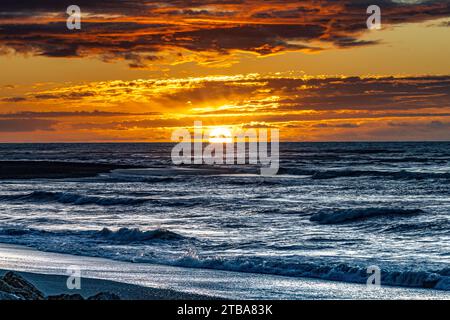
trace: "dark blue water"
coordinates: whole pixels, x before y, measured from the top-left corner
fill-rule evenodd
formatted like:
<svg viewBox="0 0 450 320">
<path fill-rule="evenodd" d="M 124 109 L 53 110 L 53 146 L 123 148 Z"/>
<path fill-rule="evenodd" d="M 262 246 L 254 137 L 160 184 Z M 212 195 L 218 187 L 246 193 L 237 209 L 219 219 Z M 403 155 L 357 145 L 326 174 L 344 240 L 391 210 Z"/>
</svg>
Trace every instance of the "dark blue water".
<svg viewBox="0 0 450 320">
<path fill-rule="evenodd" d="M 171 144 L 84 144 L 0 145 L 0 160 L 49 160 L 133 164 L 149 167 L 143 170 L 123 170 L 87 179 L 0 181 L 0 242 L 23 244 L 42 250 L 103 257 L 128 261 L 286 275 L 296 277 L 311 277 L 343 281 L 365 283 L 367 266 L 378 265 L 382 272 L 382 284 L 432 288 L 450 290 L 450 143 L 285 143 L 280 146 L 281 171 L 277 177 L 259 177 L 253 167 L 224 167 L 219 171 L 187 170 L 173 167 L 170 160 Z"/>
</svg>

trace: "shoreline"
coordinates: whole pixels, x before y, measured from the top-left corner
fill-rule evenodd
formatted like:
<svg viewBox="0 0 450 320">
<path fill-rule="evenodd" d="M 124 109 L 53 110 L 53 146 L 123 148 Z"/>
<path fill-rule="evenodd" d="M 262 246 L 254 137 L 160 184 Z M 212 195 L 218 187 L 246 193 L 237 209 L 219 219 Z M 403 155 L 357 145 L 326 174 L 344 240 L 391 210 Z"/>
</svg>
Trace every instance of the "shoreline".
<svg viewBox="0 0 450 320">
<path fill-rule="evenodd" d="M 183 291 L 157 285 L 142 285 L 142 281 L 133 281 L 133 276 L 126 281 L 121 281 L 120 275 L 126 271 L 126 266 L 134 266 L 138 264 L 121 262 L 108 259 L 40 251 L 26 246 L 0 243 L 0 278 L 11 271 L 28 281 L 46 296 L 55 296 L 63 294 L 73 295 L 78 294 L 85 298 L 101 293 L 112 293 L 119 296 L 121 300 L 217 300 L 222 298 L 217 296 Z M 67 281 L 70 274 L 66 271 L 74 266 L 81 267 L 81 288 L 72 290 L 67 288 Z M 149 273 L 145 269 L 144 273 Z"/>
<path fill-rule="evenodd" d="M 178 267 L 138 263 L 124 262 L 107 259 L 39 251 L 28 247 L 4 244 L 0 244 L 0 270 L 10 270 L 19 273 L 49 296 L 64 293 L 74 294 L 78 293 L 86 297 L 101 292 L 109 292 L 120 295 L 121 299 L 142 300 L 209 300 L 213 299 L 250 300 L 376 300 L 392 299 L 403 300 L 428 299 L 437 300 L 450 299 L 450 292 L 440 290 L 382 286 L 381 288 L 368 288 L 364 285 L 352 283 L 330 281 L 317 279 L 288 277 L 273 275 Z M 67 290 L 66 283 L 68 276 L 67 269 L 72 266 L 78 266 L 81 270 L 81 291 Z"/>
<path fill-rule="evenodd" d="M 90 297 L 97 295 L 101 293 L 113 294 L 117 296 L 122 300 L 213 300 L 217 300 L 219 298 L 202 295 L 186 293 L 168 289 L 154 288 L 108 280 L 91 278 L 82 278 L 82 285 L 80 289 L 69 290 L 66 285 L 68 277 L 64 275 L 24 272 L 12 270 L 0 269 L 0 277 L 11 271 L 20 276 L 30 283 L 46 296 L 75 295 L 80 295 L 86 300 Z M 110 300 L 118 300 L 116 299 L 107 299 Z"/>
</svg>

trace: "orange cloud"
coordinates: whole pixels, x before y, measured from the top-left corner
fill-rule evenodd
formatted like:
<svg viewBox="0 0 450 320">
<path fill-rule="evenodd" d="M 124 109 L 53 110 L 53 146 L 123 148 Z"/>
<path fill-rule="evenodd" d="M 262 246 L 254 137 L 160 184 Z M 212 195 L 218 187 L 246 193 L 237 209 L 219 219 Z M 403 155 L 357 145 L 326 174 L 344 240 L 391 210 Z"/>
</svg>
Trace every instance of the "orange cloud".
<svg viewBox="0 0 450 320">
<path fill-rule="evenodd" d="M 68 1 L 3 0 L 0 18 L 0 53 L 18 53 L 52 57 L 97 57 L 108 62 L 119 60 L 126 60 L 131 68 L 144 68 L 155 63 L 176 63 L 193 61 L 206 65 L 234 63 L 232 59 L 223 57 L 238 52 L 248 52 L 260 55 L 267 55 L 290 51 L 319 51 L 329 47 L 348 48 L 374 44 L 378 42 L 362 40 L 361 36 L 366 32 L 366 9 L 369 3 L 365 1 L 333 0 L 280 1 L 276 0 L 230 0 L 226 1 L 212 0 L 193 1 L 189 0 L 166 1 L 150 0 L 141 1 L 131 0 L 93 1 L 81 0 L 77 2 L 83 11 L 82 31 L 67 31 L 65 9 L 72 2 Z M 446 1 L 423 1 L 419 3 L 411 3 L 386 0 L 381 3 L 383 10 L 383 20 L 385 24 L 397 24 L 442 18 L 450 16 L 450 4 Z"/>
<path fill-rule="evenodd" d="M 147 141 L 169 141 L 172 129 L 183 127 L 192 127 L 194 121 L 201 120 L 205 126 L 224 126 L 242 128 L 280 128 L 283 140 L 380 140 L 394 138 L 396 134 L 411 139 L 442 139 L 450 137 L 448 126 L 450 114 L 450 76 L 382 77 L 320 77 L 247 74 L 231 76 L 213 76 L 192 78 L 97 82 L 44 89 L 37 87 L 24 93 L 25 100 L 4 98 L 0 104 L 13 106 L 16 111 L 0 114 L 0 130 L 4 139 L 11 139 L 12 127 L 15 133 L 14 139 L 29 138 L 25 133 L 34 131 L 33 137 L 49 140 L 54 139 L 86 139 L 90 141 L 126 141 L 143 139 Z"/>
</svg>

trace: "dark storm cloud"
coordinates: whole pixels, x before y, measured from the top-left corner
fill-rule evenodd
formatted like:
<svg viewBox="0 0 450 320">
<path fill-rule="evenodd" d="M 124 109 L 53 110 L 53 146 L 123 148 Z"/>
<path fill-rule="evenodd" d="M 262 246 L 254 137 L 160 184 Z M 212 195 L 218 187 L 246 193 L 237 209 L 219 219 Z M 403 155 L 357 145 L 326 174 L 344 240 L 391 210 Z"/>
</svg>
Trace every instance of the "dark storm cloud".
<svg viewBox="0 0 450 320">
<path fill-rule="evenodd" d="M 18 102 L 22 102 L 28 100 L 24 97 L 9 97 L 5 98 L 2 98 L 1 101 L 4 102 L 11 102 L 13 103 Z"/>
<path fill-rule="evenodd" d="M 57 121 L 40 119 L 0 119 L 0 132 L 31 132 L 40 130 L 45 131 L 52 131 L 54 130 L 53 126 L 57 124 Z"/>
<path fill-rule="evenodd" d="M 151 0 L 75 1 L 84 14 L 81 31 L 68 31 L 65 24 L 65 9 L 73 2 L 64 0 L 36 1 L 29 0 L 21 1 L 2 0 L 0 11 L 0 47 L 12 49 L 19 53 L 27 53 L 52 57 L 74 57 L 97 56 L 106 61 L 127 60 L 132 68 L 144 67 L 169 52 L 174 60 L 184 61 L 185 57 L 179 50 L 194 52 L 196 61 L 215 60 L 210 55 L 226 55 L 238 50 L 265 55 L 278 52 L 301 50 L 320 50 L 311 41 L 329 43 L 344 48 L 372 45 L 377 42 L 360 40 L 361 35 L 366 31 L 366 9 L 374 1 L 326 0 L 286 1 L 272 0 L 262 1 L 240 0 L 221 1 L 217 0 L 183 0 L 163 1 Z M 390 0 L 375 1 L 383 9 L 383 21 L 387 24 L 426 21 L 450 16 L 450 3 L 446 1 L 424 1 L 420 3 L 401 3 Z M 202 57 L 201 54 L 209 54 L 208 58 Z M 9 52 L 4 49 L 0 52 Z"/>
<path fill-rule="evenodd" d="M 268 87 L 272 88 L 273 93 L 284 97 L 280 102 L 280 109 L 289 110 L 337 110 L 341 109 L 360 110 L 402 110 L 446 107 L 450 107 L 450 77 L 419 77 L 397 78 L 392 77 L 378 78 L 365 78 L 355 77 L 342 79 L 338 78 L 317 79 L 301 81 L 289 79 L 271 79 Z M 299 90 L 299 86 L 308 86 L 307 90 Z"/>
<path fill-rule="evenodd" d="M 271 102 L 267 103 L 266 98 L 276 95 L 277 111 L 287 112 L 308 110 L 325 111 L 342 110 L 393 111 L 450 107 L 450 76 L 428 76 L 424 77 L 402 77 L 367 78 L 359 77 L 335 78 L 309 78 L 271 77 L 261 77 L 257 79 L 207 82 L 196 88 L 189 88 L 172 93 L 162 94 L 155 98 L 159 102 L 165 104 L 176 104 L 188 100 L 195 104 L 212 100 L 216 97 L 222 97 L 230 103 L 243 106 L 238 109 L 230 110 L 229 113 L 239 113 L 247 106 L 258 109 L 258 111 L 269 111 L 273 109 Z M 215 111 L 207 111 L 202 114 L 226 113 L 225 109 Z"/>
<path fill-rule="evenodd" d="M 71 112 L 55 111 L 40 112 L 26 111 L 21 111 L 23 112 L 0 114 L 0 118 L 9 119 L 26 119 L 49 118 L 53 118 L 76 117 L 107 117 L 130 116 L 143 116 L 157 115 L 161 114 L 156 112 L 140 113 L 111 112 L 101 111 L 75 111 Z"/>
<path fill-rule="evenodd" d="M 269 112 L 289 113 L 312 110 L 317 111 L 337 111 L 341 110 L 375 112 L 400 112 L 408 111 L 422 114 L 437 112 L 429 109 L 439 109 L 443 112 L 449 112 L 444 108 L 450 108 L 450 76 L 392 77 L 319 77 L 263 76 L 254 74 L 231 77 L 211 77 L 191 79 L 148 80 L 132 81 L 116 81 L 61 88 L 52 91 L 27 93 L 27 97 L 30 102 L 41 101 L 78 101 L 82 102 L 97 101 L 116 103 L 122 101 L 159 106 L 170 106 L 175 109 L 196 108 L 189 112 L 198 115 L 238 114 L 244 112 L 256 113 Z M 198 107 L 206 105 L 223 107 L 215 109 Z"/>
<path fill-rule="evenodd" d="M 352 129 L 361 127 L 357 124 L 353 123 L 320 123 L 313 125 L 313 127 L 318 128 L 339 128 Z"/>
<path fill-rule="evenodd" d="M 163 105 L 184 105 L 189 100 L 194 106 L 205 101 L 210 101 L 214 96 L 223 98 L 227 103 L 229 109 L 219 108 L 213 111 L 192 110 L 184 116 L 144 119 L 115 120 L 101 123 L 91 122 L 73 124 L 74 129 L 95 130 L 120 130 L 154 128 L 190 127 L 195 120 L 202 119 L 207 123 L 213 124 L 225 120 L 230 125 L 260 126 L 279 124 L 283 126 L 300 126 L 295 122 L 308 121 L 324 121 L 310 126 L 315 129 L 358 129 L 363 126 L 355 120 L 367 121 L 369 119 L 378 120 L 384 118 L 392 119 L 396 118 L 409 119 L 443 118 L 450 118 L 450 76 L 399 77 L 369 78 L 354 77 L 344 78 L 305 78 L 283 77 L 255 77 L 224 80 L 210 78 L 196 83 L 196 87 L 192 88 L 192 83 L 187 82 L 184 90 L 181 84 L 177 92 L 163 93 L 153 97 L 154 101 Z M 447 128 L 446 122 L 434 121 L 425 125 L 421 123 L 421 128 L 433 130 L 443 130 Z M 139 93 L 144 87 L 151 91 L 154 82 L 134 83 Z M 402 122 L 385 122 L 388 127 L 401 126 Z M 329 120 L 344 120 L 338 123 Z M 161 81 L 158 86 L 165 86 Z M 135 94 L 132 89 L 131 96 Z"/>
<path fill-rule="evenodd" d="M 149 119 L 129 121 L 117 121 L 105 123 L 81 123 L 73 124 L 72 127 L 76 129 L 81 129 L 88 130 L 97 129 L 127 130 L 131 128 L 149 128 L 172 127 L 179 127 L 188 126 L 192 125 L 192 119 L 185 118 L 183 119 Z"/>
<path fill-rule="evenodd" d="M 136 14 L 145 9 L 152 1 L 128 0 L 115 0 L 101 1 L 79 0 L 75 1 L 69 0 L 23 0 L 19 1 L 15 0 L 2 0 L 1 6 L 2 14 L 8 14 L 11 16 L 17 15 L 18 17 L 22 17 L 26 15 L 33 16 L 39 13 L 60 12 L 64 14 L 68 6 L 75 4 L 91 12 L 98 13 L 106 12 L 112 14 L 123 14 L 127 15 Z"/>
</svg>

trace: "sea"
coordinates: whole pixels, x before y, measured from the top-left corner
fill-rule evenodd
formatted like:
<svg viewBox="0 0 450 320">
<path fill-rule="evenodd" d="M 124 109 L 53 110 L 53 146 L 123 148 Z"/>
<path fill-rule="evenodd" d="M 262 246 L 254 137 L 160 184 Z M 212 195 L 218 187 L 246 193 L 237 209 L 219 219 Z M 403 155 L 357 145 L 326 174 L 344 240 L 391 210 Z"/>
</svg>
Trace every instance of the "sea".
<svg viewBox="0 0 450 320">
<path fill-rule="evenodd" d="M 450 290 L 450 142 L 382 142 L 356 143 L 280 143 L 280 168 L 277 176 L 261 176 L 256 166 L 174 166 L 170 157 L 173 144 L 141 143 L 69 144 L 0 144 L 0 160 L 66 161 L 70 162 L 126 164 L 139 167 L 135 169 L 121 169 L 89 178 L 9 180 L 0 180 L 0 242 L 27 246 L 42 251 L 65 253 L 139 263 L 257 273 L 357 283 L 366 283 L 372 272 L 379 272 L 381 285 Z"/>
</svg>

